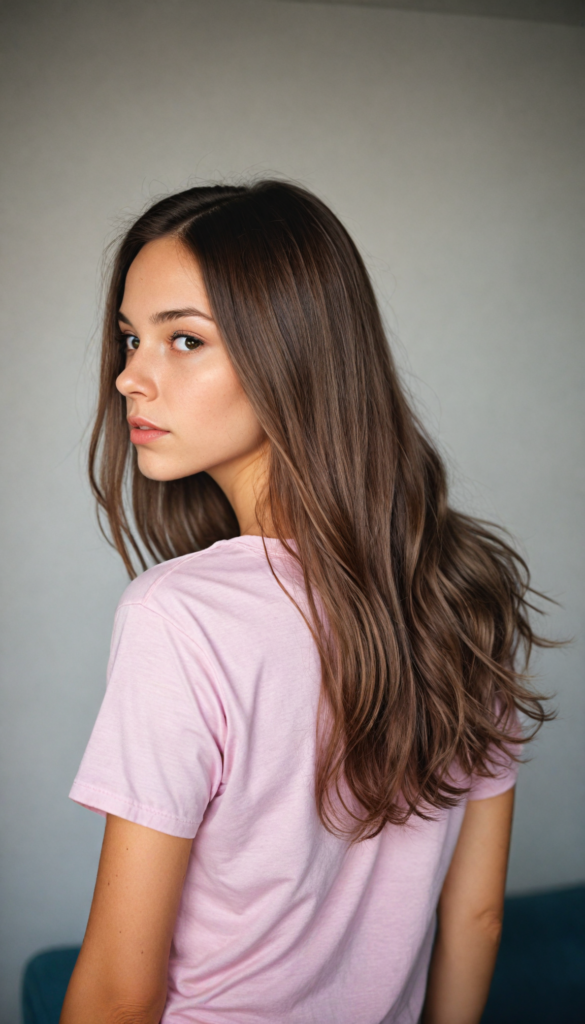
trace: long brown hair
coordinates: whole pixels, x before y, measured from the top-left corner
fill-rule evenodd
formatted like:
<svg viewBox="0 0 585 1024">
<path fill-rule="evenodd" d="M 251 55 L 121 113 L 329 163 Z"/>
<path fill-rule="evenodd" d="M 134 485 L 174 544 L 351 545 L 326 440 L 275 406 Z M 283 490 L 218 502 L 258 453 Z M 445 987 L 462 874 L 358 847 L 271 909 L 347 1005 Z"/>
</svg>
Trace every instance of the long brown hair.
<svg viewBox="0 0 585 1024">
<path fill-rule="evenodd" d="M 196 187 L 156 202 L 125 234 L 115 255 L 106 307 L 99 401 L 89 460 L 92 488 L 109 523 L 111 539 L 133 576 L 133 557 L 145 568 L 145 554 L 157 562 L 200 549 L 239 533 L 237 520 L 221 489 L 204 473 L 169 482 L 155 482 L 141 475 L 129 440 L 124 400 L 114 389 L 124 363 L 116 322 L 129 266 L 146 242 L 175 234 L 199 262 L 213 313 L 234 366 L 269 441 L 270 465 L 266 497 L 275 531 L 300 566 L 307 594 L 307 620 L 319 649 L 322 668 L 322 709 L 315 797 L 323 824 L 356 840 L 376 835 L 387 822 L 402 824 L 413 814 L 425 817 L 455 804 L 465 790 L 449 773 L 455 763 L 467 774 L 493 775 L 499 754 L 517 740 L 516 710 L 539 725 L 551 716 L 530 686 L 526 670 L 532 645 L 551 645 L 531 628 L 528 568 L 501 530 L 449 507 L 445 468 L 400 385 L 367 271 L 355 245 L 335 215 L 315 196 L 296 185 L 270 180 L 240 187 Z"/>
</svg>

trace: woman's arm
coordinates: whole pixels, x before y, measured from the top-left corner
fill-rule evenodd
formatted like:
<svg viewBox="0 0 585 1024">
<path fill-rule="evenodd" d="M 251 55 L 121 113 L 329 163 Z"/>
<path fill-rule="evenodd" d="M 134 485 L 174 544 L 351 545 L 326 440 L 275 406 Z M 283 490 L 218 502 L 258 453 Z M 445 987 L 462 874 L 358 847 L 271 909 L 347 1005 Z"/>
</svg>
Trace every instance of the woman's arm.
<svg viewBox="0 0 585 1024">
<path fill-rule="evenodd" d="M 167 985 L 167 965 L 173 931 L 192 844 L 192 839 L 177 838 L 108 814 L 94 897 L 83 945 L 67 991 L 60 1024 L 158 1024 L 165 1005 Z"/>
<path fill-rule="evenodd" d="M 510 789 L 501 795 L 468 803 L 455 853 L 444 883 L 438 907 L 438 929 L 431 962 L 426 1002 L 422 1020 L 424 1024 L 478 1024 L 487 999 L 500 939 L 503 913 L 505 882 L 510 840 L 514 795 L 514 790 Z"/>
</svg>

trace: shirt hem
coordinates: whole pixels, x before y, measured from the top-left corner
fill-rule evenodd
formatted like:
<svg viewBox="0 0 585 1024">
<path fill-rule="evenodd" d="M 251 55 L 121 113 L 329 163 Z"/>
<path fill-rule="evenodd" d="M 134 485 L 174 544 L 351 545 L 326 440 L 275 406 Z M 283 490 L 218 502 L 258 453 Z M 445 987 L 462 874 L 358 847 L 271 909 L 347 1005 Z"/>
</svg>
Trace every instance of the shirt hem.
<svg viewBox="0 0 585 1024">
<path fill-rule="evenodd" d="M 486 799 L 500 795 L 514 787 L 517 781 L 517 773 L 512 774 L 508 773 L 505 778 L 499 779 L 496 777 L 482 779 L 477 784 L 477 793 L 473 786 L 467 795 L 467 800 L 470 801 Z"/>
<path fill-rule="evenodd" d="M 68 796 L 75 802 L 103 816 L 110 814 L 172 836 L 191 839 L 195 838 L 199 825 L 192 821 L 179 818 L 140 804 L 127 798 L 85 783 L 75 781 Z"/>
</svg>

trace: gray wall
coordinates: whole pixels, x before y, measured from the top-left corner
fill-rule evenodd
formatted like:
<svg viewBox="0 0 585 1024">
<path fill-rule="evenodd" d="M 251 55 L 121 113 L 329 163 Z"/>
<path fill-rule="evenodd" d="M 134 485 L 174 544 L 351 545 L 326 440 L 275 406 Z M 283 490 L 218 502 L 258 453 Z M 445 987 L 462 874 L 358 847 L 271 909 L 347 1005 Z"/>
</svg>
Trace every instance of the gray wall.
<svg viewBox="0 0 585 1024">
<path fill-rule="evenodd" d="M 584 35 L 579 28 L 356 7 L 249 0 L 139 0 L 20 1 L 3 8 L 3 190 L 2 433 L 3 736 L 4 784 L 1 1021 L 15 1022 L 17 979 L 23 960 L 40 947 L 82 939 L 101 836 L 101 821 L 66 798 L 101 698 L 113 610 L 126 581 L 117 559 L 98 535 L 84 473 L 86 430 L 94 395 L 101 253 L 113 234 L 154 195 L 203 180 L 276 172 L 304 181 L 333 205 L 360 243 L 374 275 L 406 376 L 453 468 L 456 495 L 467 508 L 502 520 L 516 533 L 529 558 L 537 585 L 560 600 L 547 626 L 555 635 L 575 635 L 574 646 L 538 660 L 542 687 L 558 694 L 559 720 L 545 728 L 520 776 L 509 886 L 515 891 L 573 882 L 584 877 L 583 669 L 583 309 Z"/>
</svg>

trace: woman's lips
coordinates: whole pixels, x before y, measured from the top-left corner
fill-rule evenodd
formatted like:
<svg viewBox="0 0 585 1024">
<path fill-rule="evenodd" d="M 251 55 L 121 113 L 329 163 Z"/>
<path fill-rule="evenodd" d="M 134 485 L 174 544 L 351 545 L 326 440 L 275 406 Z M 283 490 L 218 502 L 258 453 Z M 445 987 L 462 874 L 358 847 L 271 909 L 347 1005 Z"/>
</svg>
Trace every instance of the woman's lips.
<svg viewBox="0 0 585 1024">
<path fill-rule="evenodd" d="M 132 428 L 130 432 L 130 439 L 133 444 L 145 444 L 156 440 L 161 437 L 165 436 L 170 432 L 156 429 L 142 428 Z"/>
<path fill-rule="evenodd" d="M 128 421 L 131 428 L 130 433 L 130 439 L 133 444 L 147 444 L 167 435 L 169 431 L 159 429 L 148 421 L 140 418 L 133 418 Z"/>
</svg>

